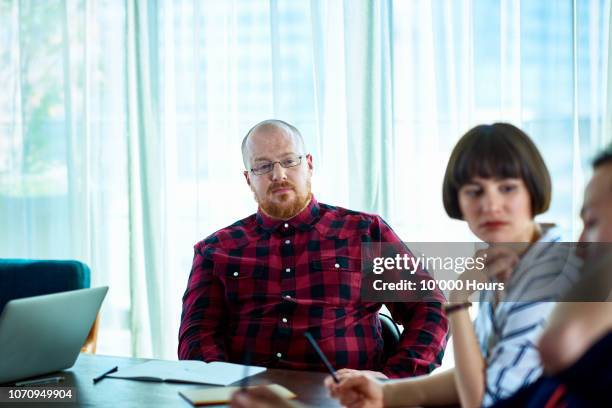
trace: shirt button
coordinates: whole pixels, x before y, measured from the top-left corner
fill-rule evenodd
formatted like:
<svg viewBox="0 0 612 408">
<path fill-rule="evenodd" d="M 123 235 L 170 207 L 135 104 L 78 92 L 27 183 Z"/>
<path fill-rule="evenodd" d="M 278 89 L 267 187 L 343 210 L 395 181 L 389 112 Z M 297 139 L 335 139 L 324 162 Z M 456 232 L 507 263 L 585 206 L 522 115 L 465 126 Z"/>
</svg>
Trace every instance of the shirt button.
<svg viewBox="0 0 612 408">
<path fill-rule="evenodd" d="M 286 222 L 284 225 L 284 228 L 288 228 L 289 226 L 288 222 L 287 224 Z"/>
<path fill-rule="evenodd" d="M 276 357 L 279 358 L 283 357 L 282 356 L 282 353 L 278 352 L 277 354 L 276 352 Z"/>
<path fill-rule="evenodd" d="M 334 266 L 336 269 L 340 268 L 340 266 L 337 262 Z"/>
<path fill-rule="evenodd" d="M 285 240 L 285 244 L 288 244 L 286 245 L 290 244 L 291 241 L 289 240 Z"/>
<path fill-rule="evenodd" d="M 290 273 L 291 272 L 291 268 L 286 268 L 285 272 Z"/>
<path fill-rule="evenodd" d="M 234 272 L 233 275 L 234 276 L 236 277 L 240 274 L 238 272 Z"/>
<path fill-rule="evenodd" d="M 288 321 L 288 319 L 286 318 L 282 318 L 282 322 L 285 323 L 289 322 Z"/>
</svg>

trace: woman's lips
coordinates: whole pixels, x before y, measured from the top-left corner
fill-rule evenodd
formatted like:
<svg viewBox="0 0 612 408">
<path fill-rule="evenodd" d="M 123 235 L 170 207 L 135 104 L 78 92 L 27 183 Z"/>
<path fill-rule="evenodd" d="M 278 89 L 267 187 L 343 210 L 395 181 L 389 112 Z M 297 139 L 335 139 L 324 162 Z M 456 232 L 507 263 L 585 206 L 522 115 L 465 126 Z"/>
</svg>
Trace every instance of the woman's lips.
<svg viewBox="0 0 612 408">
<path fill-rule="evenodd" d="M 480 227 L 486 229 L 495 229 L 504 227 L 508 225 L 509 224 L 508 222 L 500 221 L 489 221 L 481 224 Z"/>
</svg>

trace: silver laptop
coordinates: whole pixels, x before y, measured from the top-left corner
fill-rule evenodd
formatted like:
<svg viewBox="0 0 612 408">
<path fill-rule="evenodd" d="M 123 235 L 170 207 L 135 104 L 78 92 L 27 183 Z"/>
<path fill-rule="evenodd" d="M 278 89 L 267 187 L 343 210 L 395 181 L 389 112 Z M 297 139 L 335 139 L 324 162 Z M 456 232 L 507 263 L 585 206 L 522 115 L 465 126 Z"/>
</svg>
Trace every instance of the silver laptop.
<svg viewBox="0 0 612 408">
<path fill-rule="evenodd" d="M 109 287 L 98 287 L 12 300 L 7 303 L 0 315 L 0 383 L 12 382 L 25 378 L 48 373 L 71 367 L 75 362 L 93 324 Z"/>
</svg>

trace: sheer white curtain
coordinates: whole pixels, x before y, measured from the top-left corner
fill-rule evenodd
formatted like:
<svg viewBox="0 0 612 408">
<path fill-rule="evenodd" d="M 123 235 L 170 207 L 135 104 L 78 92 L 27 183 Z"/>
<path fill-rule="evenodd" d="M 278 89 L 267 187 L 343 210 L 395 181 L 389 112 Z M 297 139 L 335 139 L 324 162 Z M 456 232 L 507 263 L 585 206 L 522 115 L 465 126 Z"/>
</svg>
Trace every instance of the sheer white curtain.
<svg viewBox="0 0 612 408">
<path fill-rule="evenodd" d="M 111 288 L 103 310 L 99 349 L 103 353 L 175 358 L 182 295 L 188 276 L 195 242 L 255 210 L 255 204 L 241 174 L 240 141 L 255 122 L 274 116 L 289 121 L 302 130 L 315 164 L 314 192 L 321 201 L 382 214 L 406 241 L 470 240 L 465 224 L 449 220 L 442 209 L 440 187 L 447 156 L 460 135 L 476 123 L 505 120 L 522 127 L 537 141 L 553 174 L 555 192 L 551 210 L 543 219 L 557 221 L 575 236 L 579 227 L 576 217 L 590 156 L 610 138 L 612 115 L 610 0 L 564 2 L 498 1 L 301 1 L 275 0 L 177 1 L 51 0 L 43 2 L 12 1 L 0 3 L 0 122 L 0 257 L 77 258 L 91 265 L 94 285 L 108 284 Z"/>
<path fill-rule="evenodd" d="M 440 188 L 445 161 L 460 134 L 479 122 L 508 121 L 526 130 L 537 142 L 553 175 L 553 201 L 550 211 L 540 218 L 559 223 L 571 237 L 576 237 L 580 228 L 577 218 L 585 178 L 588 174 L 588 161 L 609 135 L 605 128 L 609 122 L 605 117 L 610 79 L 608 72 L 610 45 L 610 1 L 534 2 L 507 1 L 436 2 L 395 2 L 395 72 L 394 96 L 395 139 L 399 144 L 395 154 L 412 159 L 399 162 L 398 173 L 405 175 L 406 188 L 396 202 L 406 203 L 410 210 L 400 212 L 396 222 L 409 240 L 434 240 L 458 238 L 466 232 L 462 222 L 445 222 L 440 197 Z M 432 225 L 431 218 L 419 214 L 435 214 L 439 222 Z"/>
</svg>

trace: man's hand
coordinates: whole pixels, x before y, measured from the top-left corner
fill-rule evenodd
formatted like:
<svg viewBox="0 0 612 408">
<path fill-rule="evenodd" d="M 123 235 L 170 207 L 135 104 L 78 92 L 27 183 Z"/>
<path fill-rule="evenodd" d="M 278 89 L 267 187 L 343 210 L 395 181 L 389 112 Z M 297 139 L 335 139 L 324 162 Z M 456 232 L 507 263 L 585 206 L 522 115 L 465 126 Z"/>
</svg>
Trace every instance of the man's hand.
<svg viewBox="0 0 612 408">
<path fill-rule="evenodd" d="M 336 384 L 331 376 L 325 378 L 325 385 L 330 391 L 331 396 L 339 400 L 342 405 L 349 408 L 382 408 L 384 403 L 383 398 L 383 389 L 381 384 L 377 382 L 375 378 L 368 374 L 357 370 L 340 370 L 337 375 L 340 382 Z"/>
<path fill-rule="evenodd" d="M 293 408 L 304 407 L 299 403 L 288 400 L 271 391 L 267 386 L 258 386 L 254 387 L 250 387 L 245 390 L 239 390 L 233 394 L 229 405 L 234 408 L 272 408 L 276 407 L 285 408 Z"/>
</svg>

